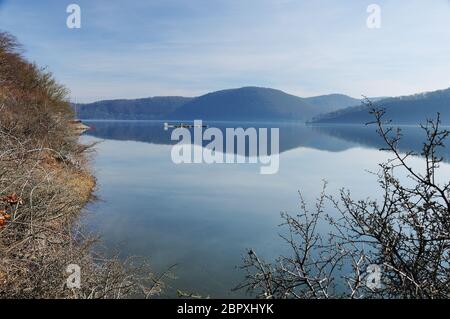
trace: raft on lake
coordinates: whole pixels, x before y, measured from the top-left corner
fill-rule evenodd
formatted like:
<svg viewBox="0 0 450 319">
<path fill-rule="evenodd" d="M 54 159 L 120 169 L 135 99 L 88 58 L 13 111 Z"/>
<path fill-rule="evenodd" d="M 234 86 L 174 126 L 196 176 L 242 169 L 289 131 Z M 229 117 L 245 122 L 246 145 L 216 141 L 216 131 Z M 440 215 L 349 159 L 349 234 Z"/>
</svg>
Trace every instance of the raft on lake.
<svg viewBox="0 0 450 319">
<path fill-rule="evenodd" d="M 170 124 L 166 122 L 165 124 L 164 122 L 164 127 L 165 129 L 172 128 L 208 128 L 208 126 L 206 125 L 200 125 L 190 124 L 182 123 L 174 124 Z"/>
</svg>

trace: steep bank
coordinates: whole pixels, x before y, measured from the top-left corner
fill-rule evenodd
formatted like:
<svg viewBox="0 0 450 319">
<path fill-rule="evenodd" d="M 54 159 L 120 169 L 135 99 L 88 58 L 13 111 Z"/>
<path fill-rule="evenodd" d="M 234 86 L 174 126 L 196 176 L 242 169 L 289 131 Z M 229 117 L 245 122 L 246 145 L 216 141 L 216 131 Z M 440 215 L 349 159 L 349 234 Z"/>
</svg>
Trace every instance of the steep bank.
<svg viewBox="0 0 450 319">
<path fill-rule="evenodd" d="M 77 133 L 73 125 L 74 114 L 68 101 L 66 89 L 55 81 L 51 74 L 26 61 L 20 54 L 21 49 L 12 35 L 0 33 L 0 298 L 122 298 L 139 295 L 149 297 L 159 289 L 159 282 L 153 283 L 145 263 L 135 263 L 131 266 L 114 258 L 106 258 L 93 253 L 92 246 L 96 241 L 83 232 L 78 223 L 81 211 L 90 198 L 95 185 L 95 179 L 90 172 L 87 151 L 89 147 L 79 143 Z"/>
</svg>

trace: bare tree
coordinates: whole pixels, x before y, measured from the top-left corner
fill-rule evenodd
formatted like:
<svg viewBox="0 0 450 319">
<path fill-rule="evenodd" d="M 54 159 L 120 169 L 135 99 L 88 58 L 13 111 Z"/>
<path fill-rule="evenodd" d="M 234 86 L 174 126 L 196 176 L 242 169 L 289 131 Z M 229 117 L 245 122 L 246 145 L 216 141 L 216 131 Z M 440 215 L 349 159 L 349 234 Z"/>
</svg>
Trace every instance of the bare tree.
<svg viewBox="0 0 450 319">
<path fill-rule="evenodd" d="M 246 270 L 246 280 L 235 289 L 245 289 L 261 298 L 450 298 L 450 182 L 442 183 L 439 179 L 443 158 L 439 155 L 450 132 L 441 128 L 440 114 L 435 120 L 427 120 L 426 124 L 421 126 L 425 133 L 425 141 L 420 154 L 400 152 L 398 147 L 402 137 L 402 129 L 394 129 L 391 122 L 384 120 L 385 110 L 377 108 L 367 99 L 367 105 L 374 116 L 377 131 L 386 144 L 385 150 L 393 155 L 391 159 L 379 165 L 378 182 L 382 196 L 381 200 L 365 199 L 356 201 L 348 190 L 341 190 L 338 198 L 326 194 L 325 187 L 313 211 L 309 211 L 305 202 L 301 199 L 300 213 L 294 217 L 283 212 L 282 216 L 289 235 L 282 236 L 292 249 L 291 256 L 282 256 L 274 263 L 267 263 L 250 250 L 242 268 Z M 423 169 L 412 167 L 411 157 L 423 157 Z M 326 225 L 332 230 L 323 235 L 318 229 L 322 225 Z M 330 209 L 339 214 L 325 213 Z"/>
</svg>

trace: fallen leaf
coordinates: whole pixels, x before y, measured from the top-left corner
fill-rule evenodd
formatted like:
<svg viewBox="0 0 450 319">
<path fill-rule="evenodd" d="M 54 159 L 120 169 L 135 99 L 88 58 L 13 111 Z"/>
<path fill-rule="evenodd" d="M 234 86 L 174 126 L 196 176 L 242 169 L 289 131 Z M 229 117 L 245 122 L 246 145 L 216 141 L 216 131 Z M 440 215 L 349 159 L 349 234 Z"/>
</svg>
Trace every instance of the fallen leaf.
<svg viewBox="0 0 450 319">
<path fill-rule="evenodd" d="M 2 201 L 3 201 L 11 205 L 15 205 L 17 204 L 22 205 L 23 203 L 22 199 L 15 193 L 12 194 L 4 197 L 3 196 Z"/>
</svg>

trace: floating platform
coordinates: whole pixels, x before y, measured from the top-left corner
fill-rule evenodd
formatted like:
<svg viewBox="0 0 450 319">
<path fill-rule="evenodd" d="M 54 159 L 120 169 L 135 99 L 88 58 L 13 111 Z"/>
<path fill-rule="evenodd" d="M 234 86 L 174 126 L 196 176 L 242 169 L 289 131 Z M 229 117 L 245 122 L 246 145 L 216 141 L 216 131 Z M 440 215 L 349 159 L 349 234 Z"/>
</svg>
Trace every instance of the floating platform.
<svg viewBox="0 0 450 319">
<path fill-rule="evenodd" d="M 197 125 L 193 124 L 179 123 L 174 124 L 164 123 L 164 127 L 165 129 L 172 128 L 208 128 L 208 125 Z"/>
</svg>

